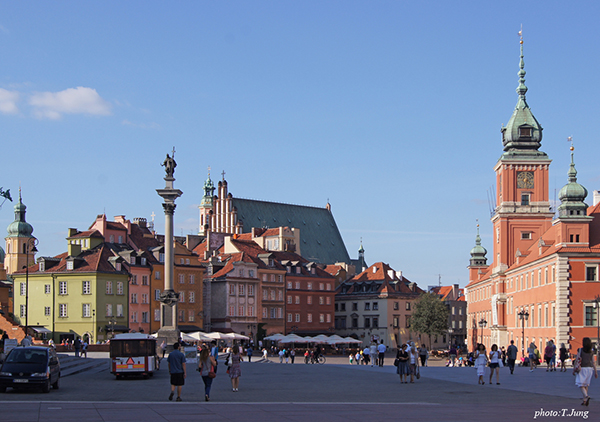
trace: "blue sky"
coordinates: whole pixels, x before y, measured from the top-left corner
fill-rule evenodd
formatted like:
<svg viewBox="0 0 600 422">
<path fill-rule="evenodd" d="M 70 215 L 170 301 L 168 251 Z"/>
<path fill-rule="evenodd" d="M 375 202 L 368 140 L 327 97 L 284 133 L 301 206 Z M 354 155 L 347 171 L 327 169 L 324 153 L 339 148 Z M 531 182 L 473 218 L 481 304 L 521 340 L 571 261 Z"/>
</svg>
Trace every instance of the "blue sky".
<svg viewBox="0 0 600 422">
<path fill-rule="evenodd" d="M 569 159 L 567 136 L 574 136 L 579 181 L 591 192 L 600 188 L 597 160 L 600 147 L 595 126 L 600 111 L 598 2 L 531 1 L 477 2 L 423 1 L 253 1 L 4 2 L 0 1 L 0 133 L 3 169 L 0 185 L 17 197 L 19 183 L 41 255 L 54 255 L 65 251 L 67 228 L 87 229 L 99 213 L 149 218 L 154 211 L 157 231 L 165 232 L 161 200 L 154 190 L 164 186 L 162 160 L 175 145 L 177 164 L 175 186 L 183 191 L 175 215 L 175 234 L 197 233 L 198 209 L 208 165 L 216 182 L 223 169 L 233 196 L 323 207 L 328 199 L 350 255 L 355 257 L 362 237 L 368 263 L 384 261 L 423 287 L 434 284 L 467 283 L 469 252 L 474 245 L 476 218 L 480 221 L 484 247 L 491 249 L 491 227 L 487 191 L 496 183 L 493 168 L 502 151 L 500 125 L 508 122 L 517 100 L 520 24 L 524 29 L 527 100 L 544 131 L 542 148 L 553 160 L 550 173 L 551 198 L 566 183 Z M 0 211 L 0 225 L 7 226 L 14 218 L 12 204 L 7 201 Z"/>
</svg>

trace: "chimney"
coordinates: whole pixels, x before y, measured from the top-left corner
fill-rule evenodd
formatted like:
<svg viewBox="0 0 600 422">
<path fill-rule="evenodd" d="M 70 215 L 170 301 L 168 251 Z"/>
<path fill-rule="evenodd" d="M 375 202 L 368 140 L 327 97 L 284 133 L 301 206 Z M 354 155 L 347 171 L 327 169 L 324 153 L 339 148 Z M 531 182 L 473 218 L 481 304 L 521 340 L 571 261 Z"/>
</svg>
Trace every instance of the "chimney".
<svg viewBox="0 0 600 422">
<path fill-rule="evenodd" d="M 597 190 L 596 189 L 593 193 L 593 204 L 594 206 L 598 204 L 600 201 L 600 192 Z"/>
</svg>

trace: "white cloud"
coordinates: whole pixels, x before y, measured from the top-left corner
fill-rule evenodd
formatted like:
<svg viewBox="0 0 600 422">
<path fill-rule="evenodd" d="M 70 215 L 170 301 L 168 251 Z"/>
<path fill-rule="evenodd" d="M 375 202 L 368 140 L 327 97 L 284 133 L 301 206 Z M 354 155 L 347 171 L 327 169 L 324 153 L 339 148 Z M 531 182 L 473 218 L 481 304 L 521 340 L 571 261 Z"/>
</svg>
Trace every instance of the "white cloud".
<svg viewBox="0 0 600 422">
<path fill-rule="evenodd" d="M 10 91 L 0 88 L 0 113 L 9 114 L 15 114 L 19 112 L 19 110 L 16 103 L 18 102 L 20 95 L 17 91 Z"/>
<path fill-rule="evenodd" d="M 111 115 L 111 104 L 100 96 L 95 89 L 84 87 L 79 87 L 75 88 L 71 88 L 58 92 L 43 92 L 32 94 L 28 103 L 34 107 L 34 114 L 39 118 L 60 119 L 63 114 Z"/>
<path fill-rule="evenodd" d="M 129 126 L 144 129 L 160 129 L 160 125 L 154 122 L 146 123 L 135 123 L 130 121 L 126 119 L 122 120 L 122 125 L 127 126 Z"/>
</svg>

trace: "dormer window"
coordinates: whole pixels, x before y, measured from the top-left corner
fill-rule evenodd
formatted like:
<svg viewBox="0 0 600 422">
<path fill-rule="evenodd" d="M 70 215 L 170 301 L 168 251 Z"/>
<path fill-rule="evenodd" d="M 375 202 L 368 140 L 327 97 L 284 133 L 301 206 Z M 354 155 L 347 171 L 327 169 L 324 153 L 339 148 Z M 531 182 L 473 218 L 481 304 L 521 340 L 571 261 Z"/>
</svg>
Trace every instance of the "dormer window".
<svg viewBox="0 0 600 422">
<path fill-rule="evenodd" d="M 70 260 L 66 262 L 66 269 L 69 270 L 73 270 L 73 262 L 74 261 Z"/>
<path fill-rule="evenodd" d="M 45 261 L 43 260 L 42 259 L 39 263 L 39 270 L 40 272 L 44 272 L 45 270 Z"/>
<path fill-rule="evenodd" d="M 522 137 L 532 137 L 532 128 L 530 127 L 520 127 L 519 130 L 519 136 Z"/>
</svg>

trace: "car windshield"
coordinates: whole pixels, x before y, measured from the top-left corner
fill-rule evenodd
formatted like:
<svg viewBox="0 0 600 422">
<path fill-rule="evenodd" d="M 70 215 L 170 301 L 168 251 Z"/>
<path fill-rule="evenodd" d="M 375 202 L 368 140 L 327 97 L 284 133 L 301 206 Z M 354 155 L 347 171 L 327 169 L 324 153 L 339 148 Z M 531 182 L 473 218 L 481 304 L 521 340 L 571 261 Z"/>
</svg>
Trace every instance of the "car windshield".
<svg viewBox="0 0 600 422">
<path fill-rule="evenodd" d="M 7 358 L 5 362 L 16 363 L 31 363 L 36 364 L 45 363 L 47 360 L 47 355 L 45 351 L 41 350 L 20 349 L 16 348 L 18 349 L 13 349 Z"/>
</svg>

